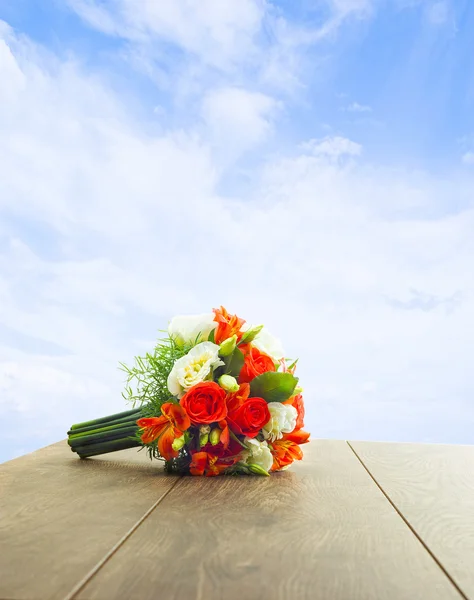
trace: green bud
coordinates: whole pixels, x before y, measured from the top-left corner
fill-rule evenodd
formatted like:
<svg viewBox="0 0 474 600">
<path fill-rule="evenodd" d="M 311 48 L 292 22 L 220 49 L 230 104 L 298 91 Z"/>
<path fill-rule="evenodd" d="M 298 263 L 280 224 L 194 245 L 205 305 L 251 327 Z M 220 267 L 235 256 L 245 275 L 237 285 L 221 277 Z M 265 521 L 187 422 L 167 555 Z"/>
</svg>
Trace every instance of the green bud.
<svg viewBox="0 0 474 600">
<path fill-rule="evenodd" d="M 239 344 L 244 344 L 252 342 L 257 336 L 260 333 L 264 326 L 262 324 L 251 329 L 244 333 Z"/>
<path fill-rule="evenodd" d="M 219 385 L 226 391 L 231 392 L 235 392 L 239 390 L 239 385 L 236 379 L 232 376 L 224 374 L 218 380 Z"/>
<path fill-rule="evenodd" d="M 265 476 L 269 476 L 269 473 L 262 467 L 256 464 L 252 463 L 248 464 L 247 465 L 248 469 L 253 473 L 259 475 Z"/>
<path fill-rule="evenodd" d="M 303 388 L 299 386 L 297 386 L 294 391 L 293 395 L 297 395 L 302 393 L 303 392 Z"/>
<path fill-rule="evenodd" d="M 211 445 L 214 446 L 218 444 L 220 440 L 221 430 L 222 429 L 216 428 L 211 431 L 209 438 Z"/>
<path fill-rule="evenodd" d="M 199 442 L 201 447 L 206 445 L 208 443 L 209 439 L 209 434 L 207 433 L 203 434 L 201 434 L 199 438 Z"/>
<path fill-rule="evenodd" d="M 230 356 L 233 353 L 236 346 L 237 338 L 238 337 L 234 334 L 231 338 L 229 338 L 221 343 L 220 346 L 219 352 L 219 356 L 224 357 Z"/>
<path fill-rule="evenodd" d="M 175 439 L 172 444 L 172 447 L 174 451 L 179 451 L 185 444 L 186 440 L 184 434 L 182 437 L 176 438 Z"/>
</svg>

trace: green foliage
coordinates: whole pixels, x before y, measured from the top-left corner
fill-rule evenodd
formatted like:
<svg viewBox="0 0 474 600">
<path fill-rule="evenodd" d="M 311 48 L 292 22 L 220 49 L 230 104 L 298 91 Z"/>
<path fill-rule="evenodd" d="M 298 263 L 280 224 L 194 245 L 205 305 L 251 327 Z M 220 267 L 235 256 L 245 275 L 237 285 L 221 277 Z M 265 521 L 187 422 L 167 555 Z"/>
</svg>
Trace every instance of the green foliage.
<svg viewBox="0 0 474 600">
<path fill-rule="evenodd" d="M 263 328 L 263 324 L 258 326 L 253 328 L 244 333 L 238 345 L 250 343 L 256 338 Z"/>
<path fill-rule="evenodd" d="M 176 402 L 168 390 L 167 380 L 175 362 L 190 351 L 191 346 L 178 346 L 172 338 L 167 337 L 158 341 L 152 353 L 148 353 L 143 357 L 135 356 L 135 365 L 131 367 L 121 363 L 120 367 L 127 375 L 125 392 L 121 395 L 134 406 L 138 405 L 142 408 L 143 416 L 157 416 L 161 414 L 161 406 L 166 402 Z"/>
<path fill-rule="evenodd" d="M 226 374 L 238 378 L 240 374 L 241 370 L 244 365 L 244 356 L 241 350 L 236 346 L 231 355 L 223 359 L 225 363 L 224 372 Z"/>
<path fill-rule="evenodd" d="M 253 379 L 250 384 L 251 392 L 251 396 L 264 398 L 268 402 L 283 402 L 287 400 L 293 395 L 298 379 L 290 373 L 286 372 L 266 372 Z"/>
<path fill-rule="evenodd" d="M 167 384 L 168 377 L 176 361 L 188 353 L 193 346 L 200 341 L 198 336 L 194 344 L 181 345 L 176 343 L 174 339 L 167 335 L 158 341 L 152 353 L 147 353 L 142 357 L 135 357 L 135 364 L 131 367 L 121 363 L 120 367 L 127 375 L 125 390 L 122 395 L 127 401 L 132 403 L 134 407 L 138 405 L 141 410 L 141 416 L 146 417 L 161 416 L 161 406 L 167 402 L 177 403 L 177 399 L 170 394 Z M 151 459 L 160 459 L 157 444 L 159 442 L 155 441 L 145 446 Z M 136 433 L 137 439 L 141 441 L 141 430 Z"/>
</svg>

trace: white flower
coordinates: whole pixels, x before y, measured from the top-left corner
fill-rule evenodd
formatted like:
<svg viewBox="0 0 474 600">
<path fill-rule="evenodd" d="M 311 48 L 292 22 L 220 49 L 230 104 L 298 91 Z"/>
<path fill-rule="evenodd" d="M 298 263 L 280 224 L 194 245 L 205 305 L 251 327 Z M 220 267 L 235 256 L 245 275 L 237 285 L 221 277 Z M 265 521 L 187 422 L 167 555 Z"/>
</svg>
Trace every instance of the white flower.
<svg viewBox="0 0 474 600">
<path fill-rule="evenodd" d="M 194 347 L 184 356 L 176 361 L 168 377 L 168 388 L 171 394 L 180 398 L 193 386 L 207 379 L 214 369 L 224 364 L 218 357 L 219 346 L 210 342 L 202 342 Z"/>
<path fill-rule="evenodd" d="M 177 316 L 172 319 L 168 327 L 169 336 L 175 339 L 176 343 L 182 345 L 188 343 L 194 343 L 199 334 L 201 334 L 201 341 L 206 341 L 212 330 L 216 328 L 217 324 L 214 320 L 214 313 L 208 314 Z"/>
<path fill-rule="evenodd" d="M 274 441 L 281 438 L 284 433 L 291 433 L 295 428 L 298 414 L 296 409 L 292 406 L 283 404 L 279 402 L 268 402 L 268 407 L 271 417 L 267 424 L 261 429 L 265 438 Z"/>
<path fill-rule="evenodd" d="M 242 452 L 242 457 L 245 462 L 249 464 L 255 464 L 261 467 L 268 472 L 273 464 L 273 457 L 266 441 L 260 442 L 258 440 L 246 437 L 244 443 L 247 449 Z"/>
<path fill-rule="evenodd" d="M 257 349 L 271 357 L 275 362 L 277 362 L 284 357 L 284 352 L 280 341 L 271 334 L 264 328 L 263 328 L 252 342 L 252 345 L 256 347 Z"/>
</svg>

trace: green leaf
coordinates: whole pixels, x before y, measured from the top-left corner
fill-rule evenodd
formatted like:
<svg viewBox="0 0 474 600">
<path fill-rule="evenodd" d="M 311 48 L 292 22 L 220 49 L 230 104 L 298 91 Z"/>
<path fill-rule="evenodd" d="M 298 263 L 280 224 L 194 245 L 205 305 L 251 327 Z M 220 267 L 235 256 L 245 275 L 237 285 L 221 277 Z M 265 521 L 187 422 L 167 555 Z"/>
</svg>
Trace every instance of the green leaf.
<svg viewBox="0 0 474 600">
<path fill-rule="evenodd" d="M 208 340 L 210 342 L 215 343 L 215 329 L 213 329 L 209 335 Z"/>
<path fill-rule="evenodd" d="M 267 372 L 258 376 L 250 382 L 251 393 L 251 397 L 259 397 L 263 398 L 268 402 L 283 402 L 287 400 L 293 395 L 298 379 L 290 373 L 286 372 L 282 373 L 276 372 Z"/>
<path fill-rule="evenodd" d="M 236 378 L 239 376 L 243 366 L 244 366 L 244 356 L 241 350 L 236 347 L 231 355 L 224 359 L 225 364 L 225 368 L 224 373 L 230 375 Z"/>
<path fill-rule="evenodd" d="M 253 328 L 244 333 L 238 345 L 250 343 L 256 338 L 263 328 L 263 324 L 258 326 Z"/>
</svg>

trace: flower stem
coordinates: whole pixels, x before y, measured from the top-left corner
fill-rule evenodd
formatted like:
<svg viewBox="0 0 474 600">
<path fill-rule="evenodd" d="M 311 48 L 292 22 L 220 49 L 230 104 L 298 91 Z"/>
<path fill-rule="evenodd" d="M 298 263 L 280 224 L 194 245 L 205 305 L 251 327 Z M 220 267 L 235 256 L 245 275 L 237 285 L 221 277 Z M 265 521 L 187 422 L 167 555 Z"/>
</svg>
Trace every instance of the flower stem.
<svg viewBox="0 0 474 600">
<path fill-rule="evenodd" d="M 109 421 L 102 422 L 84 427 L 79 428 L 75 427 L 74 429 L 72 428 L 68 431 L 68 435 L 76 435 L 110 427 L 117 426 L 131 422 L 136 422 L 141 416 L 141 411 L 128 416 L 122 418 Z"/>
<path fill-rule="evenodd" d="M 134 424 L 116 430 L 94 433 L 89 435 L 75 436 L 70 436 L 68 440 L 69 445 L 73 447 L 73 448 L 102 441 L 107 441 L 135 435 L 139 429 L 136 424 Z"/>
<path fill-rule="evenodd" d="M 118 413 L 104 417 L 98 419 L 85 422 L 78 423 L 71 426 L 71 430 L 79 429 L 94 425 L 102 423 L 106 424 L 105 423 L 126 417 L 134 415 L 136 413 L 140 413 L 141 409 L 138 408 Z"/>
<path fill-rule="evenodd" d="M 132 426 L 136 426 L 136 419 L 134 419 L 111 425 L 103 427 L 91 428 L 84 431 L 80 430 L 76 433 L 77 430 L 72 430 L 68 437 L 71 440 L 77 439 L 100 433 L 111 432 L 117 431 L 124 428 Z"/>
<path fill-rule="evenodd" d="M 141 443 L 135 438 L 121 438 L 121 439 L 78 447 L 75 451 L 78 453 L 81 458 L 86 458 L 99 455 L 136 447 L 141 447 Z"/>
<path fill-rule="evenodd" d="M 134 409 L 94 420 L 76 424 L 72 426 L 68 433 L 68 442 L 73 452 L 75 452 L 82 458 L 113 452 L 129 448 L 138 447 L 142 445 L 137 436 L 139 429 L 136 422 L 142 415 L 141 409 Z"/>
</svg>

